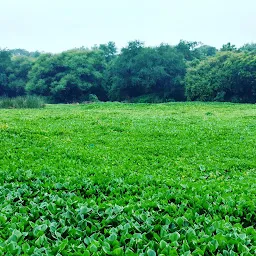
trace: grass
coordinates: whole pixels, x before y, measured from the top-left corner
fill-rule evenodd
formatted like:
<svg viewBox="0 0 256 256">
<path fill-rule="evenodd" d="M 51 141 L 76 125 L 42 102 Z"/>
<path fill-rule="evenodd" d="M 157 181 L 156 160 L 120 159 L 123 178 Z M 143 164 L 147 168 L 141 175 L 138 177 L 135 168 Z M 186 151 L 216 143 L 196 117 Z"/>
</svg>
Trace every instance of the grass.
<svg viewBox="0 0 256 256">
<path fill-rule="evenodd" d="M 48 105 L 43 109 L 9 109 L 0 111 L 0 255 L 188 255 L 255 255 L 256 249 L 255 211 L 256 207 L 256 135 L 256 105 L 217 103 L 122 104 L 117 103 L 99 103 L 83 105 Z"/>
<path fill-rule="evenodd" d="M 3 108 L 18 108 L 16 109 L 25 108 L 43 108 L 45 105 L 44 101 L 42 98 L 35 96 L 18 96 L 20 97 L 10 98 L 6 97 L 0 98 L 0 109 Z"/>
</svg>

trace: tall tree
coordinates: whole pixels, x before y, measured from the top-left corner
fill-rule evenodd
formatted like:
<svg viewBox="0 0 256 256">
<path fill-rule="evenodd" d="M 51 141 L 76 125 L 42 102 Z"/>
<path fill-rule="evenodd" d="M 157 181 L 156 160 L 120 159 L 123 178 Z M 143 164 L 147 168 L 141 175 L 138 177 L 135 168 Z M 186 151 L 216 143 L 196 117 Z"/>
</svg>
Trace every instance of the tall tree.
<svg viewBox="0 0 256 256">
<path fill-rule="evenodd" d="M 113 60 L 116 56 L 117 52 L 117 48 L 114 42 L 109 42 L 106 44 L 100 44 L 99 49 L 100 50 L 102 51 L 106 59 L 106 62 L 109 62 Z"/>
<path fill-rule="evenodd" d="M 108 74 L 108 84 L 109 97 L 113 100 L 126 100 L 146 94 L 151 94 L 153 93 L 158 95 L 163 99 L 171 98 L 178 100 L 182 100 L 183 96 L 183 89 L 182 80 L 185 74 L 185 64 L 182 55 L 174 48 L 167 45 L 160 45 L 162 46 L 152 48 L 148 47 L 144 47 L 143 43 L 139 41 L 134 41 L 129 43 L 127 47 L 123 48 L 120 55 L 111 65 Z"/>
<path fill-rule="evenodd" d="M 26 88 L 29 93 L 50 97 L 56 102 L 74 102 L 84 100 L 91 93 L 97 94 L 97 97 L 104 98 L 104 91 L 102 88 L 103 73 L 106 66 L 105 58 L 101 51 L 97 50 L 76 49 L 54 55 L 52 54 L 44 54 L 39 57 L 29 74 L 29 81 Z"/>
<path fill-rule="evenodd" d="M 7 93 L 6 92 L 8 84 L 8 76 L 10 71 L 11 61 L 11 53 L 7 50 L 3 49 L 2 51 L 0 48 L 0 96 L 1 96 Z"/>
<path fill-rule="evenodd" d="M 186 94 L 189 100 L 216 101 L 250 102 L 255 103 L 256 101 L 256 55 L 252 53 L 242 52 L 225 51 L 218 53 L 215 57 L 210 57 L 200 62 L 194 67 L 190 67 L 188 70 L 185 81 L 186 87 Z"/>
<path fill-rule="evenodd" d="M 28 81 L 28 74 L 32 67 L 35 60 L 34 58 L 21 56 L 16 56 L 18 57 L 13 57 L 12 60 L 9 70 L 8 79 L 8 84 L 6 94 L 7 96 L 12 97 L 20 96 L 25 95 L 25 88 L 26 84 Z"/>
<path fill-rule="evenodd" d="M 197 47 L 201 45 L 201 43 L 199 42 L 193 42 L 182 40 L 180 40 L 179 44 L 176 46 L 175 47 L 178 51 L 179 52 L 184 56 L 185 60 L 190 61 L 191 61 L 197 58 L 198 60 L 200 57 L 200 55 L 198 51 L 197 52 Z"/>
</svg>

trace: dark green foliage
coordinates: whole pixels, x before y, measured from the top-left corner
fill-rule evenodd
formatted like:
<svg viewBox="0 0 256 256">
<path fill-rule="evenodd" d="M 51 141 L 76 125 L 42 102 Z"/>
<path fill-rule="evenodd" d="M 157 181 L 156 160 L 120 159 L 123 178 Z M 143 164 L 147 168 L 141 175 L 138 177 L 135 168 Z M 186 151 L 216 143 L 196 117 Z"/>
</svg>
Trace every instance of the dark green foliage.
<svg viewBox="0 0 256 256">
<path fill-rule="evenodd" d="M 90 102 L 99 102 L 99 100 L 97 96 L 98 95 L 93 94 L 89 94 L 88 99 Z"/>
<path fill-rule="evenodd" d="M 158 47 L 144 47 L 143 43 L 137 41 L 129 43 L 128 47 L 122 49 L 121 54 L 112 62 L 107 75 L 106 89 L 109 93 L 110 100 L 129 100 L 133 98 L 147 94 L 157 93 L 162 99 L 172 98 L 176 100 L 184 100 L 184 93 L 183 80 L 185 73 L 185 63 L 182 58 L 182 55 L 174 48 L 167 45 L 162 45 Z"/>
<path fill-rule="evenodd" d="M 8 51 L 14 56 L 22 56 L 35 58 L 39 57 L 41 53 L 39 51 L 31 52 L 28 51 L 23 49 L 13 49 Z"/>
<path fill-rule="evenodd" d="M 183 55 L 184 59 L 188 61 L 192 61 L 194 59 L 199 59 L 200 57 L 200 53 L 197 49 L 197 47 L 201 44 L 198 42 L 192 42 L 181 40 L 177 46 L 174 47 L 179 51 L 177 52 L 179 52 Z"/>
<path fill-rule="evenodd" d="M 186 94 L 189 100 L 214 101 L 248 102 L 255 103 L 256 101 L 256 55 L 252 53 L 228 51 L 226 52 L 219 53 L 214 57 L 208 58 L 200 62 L 195 66 L 189 68 L 186 77 Z"/>
<path fill-rule="evenodd" d="M 237 49 L 235 45 L 232 45 L 229 41 L 229 43 L 223 45 L 221 49 L 219 50 L 224 52 L 227 51 L 236 51 Z"/>
<path fill-rule="evenodd" d="M 43 108 L 45 105 L 45 103 L 43 99 L 39 97 L 35 96 L 19 96 L 15 98 L 11 98 L 5 97 L 0 98 L 0 108 L 18 108 L 16 109 L 25 108 Z"/>
<path fill-rule="evenodd" d="M 33 64 L 34 59 L 30 57 L 20 56 L 16 56 L 12 57 L 12 55 L 11 51 L 7 50 L 0 50 L 0 96 L 4 95 L 9 97 L 13 97 L 25 95 L 25 86 L 27 82 L 28 78 L 28 73 L 30 70 Z"/>
<path fill-rule="evenodd" d="M 255 152 L 256 136 L 255 105 L 179 103 L 157 104 L 133 104 L 106 103 L 71 106 L 67 105 L 51 105 L 39 110 L 13 109 L 0 111 L 0 255 L 61 255 L 65 256 L 100 255 L 237 255 L 255 255 L 256 245 L 255 215 L 256 199 L 256 172 Z"/>
<path fill-rule="evenodd" d="M 197 50 L 194 51 L 198 51 L 196 52 L 200 55 L 198 55 L 200 59 L 205 58 L 211 56 L 215 56 L 217 52 L 217 49 L 214 47 L 206 45 L 203 45 L 201 46 L 195 49 Z"/>
<path fill-rule="evenodd" d="M 162 99 L 161 95 L 155 94 L 147 94 L 137 97 L 134 98 L 130 100 L 133 103 L 160 103 L 164 102 L 163 97 Z"/>
<path fill-rule="evenodd" d="M 8 50 L 6 49 L 0 50 L 0 96 L 13 97 L 28 95 L 44 96 L 52 103 L 69 103 L 90 101 L 89 95 L 95 95 L 99 101 L 159 102 L 193 100 L 212 101 L 255 102 L 255 63 L 256 43 L 250 43 L 238 48 L 230 43 L 223 45 L 219 52 L 215 47 L 204 45 L 199 42 L 193 42 L 181 40 L 177 46 L 163 45 L 156 47 L 145 47 L 143 43 L 139 41 L 130 42 L 127 47 L 123 48 L 119 54 L 114 42 L 96 45 L 90 49 L 83 47 L 78 48 L 58 54 L 31 52 L 21 49 Z"/>
<path fill-rule="evenodd" d="M 11 65 L 11 56 L 10 52 L 6 50 L 1 50 L 0 48 L 0 96 L 4 95 L 7 89 L 8 83 L 8 70 Z"/>
<path fill-rule="evenodd" d="M 106 62 L 110 62 L 111 61 L 116 57 L 117 53 L 117 48 L 114 42 L 110 42 L 107 44 L 99 44 L 101 45 L 97 48 L 102 51 L 106 60 Z"/>
<path fill-rule="evenodd" d="M 106 65 L 102 51 L 82 50 L 73 50 L 54 55 L 50 54 L 42 54 L 37 60 L 29 74 L 29 81 L 26 88 L 28 93 L 51 97 L 56 102 L 77 102 L 82 101 L 85 97 L 91 93 L 95 94 L 100 98 L 104 98 L 104 91 L 102 86 L 103 73 Z"/>
<path fill-rule="evenodd" d="M 238 49 L 241 51 L 253 52 L 256 53 L 256 43 L 249 43 L 244 45 L 240 48 Z"/>
<path fill-rule="evenodd" d="M 20 56 L 18 57 L 13 57 L 12 59 L 11 70 L 9 71 L 8 78 L 8 87 L 5 93 L 7 96 L 12 97 L 21 96 L 26 94 L 25 88 L 28 80 L 28 74 L 31 69 L 34 62 L 34 59 L 33 59 L 29 57 L 24 57 Z"/>
</svg>

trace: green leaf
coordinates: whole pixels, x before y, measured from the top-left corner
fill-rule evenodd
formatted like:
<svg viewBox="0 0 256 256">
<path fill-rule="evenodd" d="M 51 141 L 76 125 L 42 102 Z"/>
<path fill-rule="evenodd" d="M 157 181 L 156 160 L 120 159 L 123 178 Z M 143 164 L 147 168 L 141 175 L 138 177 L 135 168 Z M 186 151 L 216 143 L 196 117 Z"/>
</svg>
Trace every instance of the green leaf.
<svg viewBox="0 0 256 256">
<path fill-rule="evenodd" d="M 183 240 L 182 248 L 182 252 L 184 253 L 189 251 L 190 249 L 188 242 L 185 240 Z"/>
<path fill-rule="evenodd" d="M 161 238 L 158 234 L 154 232 L 153 235 L 153 236 L 155 239 L 155 240 L 159 242 L 161 239 Z"/>
<path fill-rule="evenodd" d="M 110 254 L 111 253 L 110 249 L 110 245 L 109 247 L 104 245 L 103 244 L 102 249 L 106 254 Z"/>
<path fill-rule="evenodd" d="M 26 253 L 30 250 L 30 245 L 26 242 L 27 243 L 23 243 L 22 246 L 22 251 Z"/>
<path fill-rule="evenodd" d="M 136 233 L 132 236 L 137 239 L 142 239 L 142 234 L 140 233 Z"/>
<path fill-rule="evenodd" d="M 92 252 L 97 252 L 98 250 L 97 246 L 94 244 L 93 244 L 89 246 L 89 250 Z"/>
<path fill-rule="evenodd" d="M 180 234 L 177 232 L 173 232 L 175 233 L 171 233 L 169 236 L 169 237 L 172 242 L 177 241 L 178 241 L 179 237 L 180 239 Z"/>
<path fill-rule="evenodd" d="M 82 206 L 79 210 L 80 215 L 81 214 L 85 214 L 89 212 L 90 210 L 91 209 L 86 206 Z"/>
<path fill-rule="evenodd" d="M 198 238 L 196 236 L 196 232 L 193 230 L 195 229 L 189 228 L 186 233 L 186 236 L 187 240 L 189 243 L 193 241 L 191 240 Z"/>
<path fill-rule="evenodd" d="M 156 252 L 154 250 L 150 249 L 148 249 L 147 254 L 149 256 L 156 256 Z"/>
<path fill-rule="evenodd" d="M 180 228 L 181 226 L 182 228 L 184 221 L 182 217 L 178 217 L 176 220 L 176 222 Z"/>
<path fill-rule="evenodd" d="M 13 255 L 17 255 L 20 254 L 21 250 L 20 246 L 15 242 L 11 241 L 13 242 L 10 242 L 7 246 L 8 251 Z"/>
<path fill-rule="evenodd" d="M 215 240 L 213 240 L 208 243 L 210 251 L 213 252 L 215 252 L 217 249 L 219 245 L 218 241 L 214 239 Z"/>
<path fill-rule="evenodd" d="M 48 204 L 47 208 L 52 214 L 56 214 L 57 212 L 57 208 L 56 204 L 51 202 L 52 203 Z"/>
<path fill-rule="evenodd" d="M 113 255 L 117 256 L 122 255 L 124 254 L 123 249 L 124 248 L 120 247 L 113 250 Z"/>
<path fill-rule="evenodd" d="M 117 240 L 117 235 L 115 233 L 111 234 L 108 238 L 108 240 L 111 242 L 115 242 L 113 241 Z"/>
<path fill-rule="evenodd" d="M 169 254 L 169 255 L 174 256 L 178 256 L 179 255 L 176 249 L 170 249 Z"/>
<path fill-rule="evenodd" d="M 84 239 L 84 243 L 87 245 L 89 245 L 91 242 L 91 238 L 89 237 L 85 237 Z"/>
<path fill-rule="evenodd" d="M 36 245 L 39 247 L 41 247 L 47 240 L 46 236 L 44 234 L 38 238 L 35 242 L 35 246 Z"/>
<path fill-rule="evenodd" d="M 67 238 L 63 240 L 59 246 L 59 250 L 61 251 L 65 249 L 68 245 L 68 239 Z"/>
<path fill-rule="evenodd" d="M 82 255 L 85 256 L 90 256 L 91 255 L 89 251 L 87 250 L 85 250 Z"/>
<path fill-rule="evenodd" d="M 0 214 L 0 225 L 4 224 L 5 222 L 6 224 L 7 218 L 5 215 Z"/>
<path fill-rule="evenodd" d="M 161 240 L 160 243 L 160 249 L 162 249 L 162 250 L 167 247 L 167 243 L 165 241 Z"/>
<path fill-rule="evenodd" d="M 240 243 L 236 246 L 238 247 L 238 252 L 241 253 L 247 253 L 251 250 L 245 245 Z"/>
</svg>

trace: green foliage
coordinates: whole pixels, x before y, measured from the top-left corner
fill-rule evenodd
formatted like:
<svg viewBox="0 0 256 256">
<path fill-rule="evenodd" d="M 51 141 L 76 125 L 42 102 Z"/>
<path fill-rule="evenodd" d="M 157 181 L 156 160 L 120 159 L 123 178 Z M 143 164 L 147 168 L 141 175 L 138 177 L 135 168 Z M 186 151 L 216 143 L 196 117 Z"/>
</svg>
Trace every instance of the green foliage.
<svg viewBox="0 0 256 256">
<path fill-rule="evenodd" d="M 11 98 L 5 97 L 0 98 L 0 108 L 18 108 L 16 109 L 25 108 L 43 108 L 45 105 L 44 101 L 42 98 L 35 96 L 19 96 L 15 98 Z"/>
<path fill-rule="evenodd" d="M 13 55 L 11 56 L 17 56 L 30 57 L 35 58 L 39 57 L 41 53 L 39 51 L 31 52 L 28 51 L 24 49 L 13 49 L 8 51 Z"/>
<path fill-rule="evenodd" d="M 113 60 L 116 56 L 117 52 L 117 48 L 114 42 L 110 42 L 106 44 L 100 44 L 99 48 L 98 49 L 102 51 L 106 60 L 106 62 L 109 62 Z"/>
<path fill-rule="evenodd" d="M 170 98 L 166 99 L 163 99 L 161 94 L 154 93 L 152 94 L 148 94 L 137 97 L 131 99 L 130 102 L 135 103 L 155 103 L 172 102 L 176 100 Z"/>
<path fill-rule="evenodd" d="M 229 43 L 223 45 L 221 49 L 219 50 L 224 52 L 227 51 L 236 51 L 237 49 L 235 45 L 232 45 L 229 41 Z"/>
<path fill-rule="evenodd" d="M 175 47 L 179 53 L 180 52 L 183 55 L 184 59 L 188 61 L 192 61 L 192 60 L 197 58 L 198 60 L 200 57 L 200 53 L 197 49 L 197 47 L 202 43 L 196 42 L 192 42 L 181 40 L 180 40 L 179 44 L 176 46 Z"/>
<path fill-rule="evenodd" d="M 98 95 L 93 94 L 89 94 L 88 98 L 90 102 L 99 102 L 99 100 L 97 96 Z"/>
<path fill-rule="evenodd" d="M 12 60 L 12 64 L 10 68 L 11 69 L 8 76 L 8 87 L 5 93 L 7 96 L 11 97 L 15 97 L 25 95 L 25 87 L 28 80 L 28 74 L 31 69 L 34 62 L 34 59 L 33 59 L 29 57 L 24 57 L 21 56 L 17 57 L 13 57 Z"/>
<path fill-rule="evenodd" d="M 6 95 L 5 96 L 13 97 L 25 95 L 25 86 L 27 82 L 28 78 L 28 73 L 30 70 L 33 64 L 33 59 L 29 57 L 19 56 L 12 57 L 11 51 L 7 50 L 0 50 L 0 96 Z"/>
<path fill-rule="evenodd" d="M 131 100 L 132 103 L 159 103 L 163 102 L 163 100 L 159 95 L 155 94 L 147 94 L 145 95 L 141 95 L 143 96 L 136 97 Z"/>
<path fill-rule="evenodd" d="M 219 53 L 215 56 L 206 59 L 189 68 L 185 79 L 186 87 L 186 94 L 189 100 L 214 101 L 248 102 L 255 103 L 256 101 L 256 54 L 245 52 L 235 52 L 229 51 Z"/>
<path fill-rule="evenodd" d="M 28 93 L 51 97 L 56 102 L 78 102 L 82 100 L 91 93 L 96 94 L 99 98 L 104 96 L 104 92 L 102 88 L 103 71 L 105 70 L 105 60 L 101 51 L 95 50 L 87 50 L 82 49 L 78 50 L 73 50 L 54 55 L 50 54 L 42 54 L 37 60 L 29 74 L 29 81 L 26 88 Z"/>
<path fill-rule="evenodd" d="M 256 198 L 256 164 L 255 159 L 256 105 L 186 103 L 150 104 L 133 104 L 105 103 L 103 104 L 71 105 L 48 105 L 43 109 L 9 109 L 0 111 L 0 255 L 153 255 L 255 255 L 256 243 L 255 216 Z"/>
<path fill-rule="evenodd" d="M 215 56 L 217 52 L 217 49 L 215 47 L 206 45 L 203 45 L 197 48 L 196 49 L 195 51 L 197 52 L 200 59 L 205 58 L 211 56 Z"/>
<path fill-rule="evenodd" d="M 256 53 L 256 43 L 248 43 L 244 45 L 240 48 L 239 47 L 239 51 L 243 51 L 252 52 Z"/>
<path fill-rule="evenodd" d="M 30 95 L 44 96 L 50 103 L 73 103 L 98 100 L 103 101 L 148 102 L 159 102 L 180 101 L 189 100 L 246 102 L 248 103 L 255 102 L 255 43 L 250 43 L 238 48 L 230 43 L 224 44 L 219 51 L 214 47 L 197 42 L 181 40 L 176 46 L 162 45 L 155 47 L 145 47 L 143 42 L 137 41 L 129 42 L 127 47 L 122 48 L 119 54 L 115 42 L 109 42 L 105 44 L 96 45 L 91 48 L 82 47 L 57 54 L 34 52 L 29 52 L 23 49 L 0 49 L 0 96 L 11 97 Z M 91 95 L 96 95 L 94 99 L 90 100 Z"/>
<path fill-rule="evenodd" d="M 11 53 L 6 50 L 1 50 L 0 48 L 0 96 L 4 95 L 8 84 L 8 68 L 11 64 Z"/>
<path fill-rule="evenodd" d="M 184 62 L 181 54 L 174 48 L 167 45 L 162 45 L 158 47 L 145 47 L 140 41 L 129 42 L 128 47 L 122 49 L 121 54 L 112 62 L 110 67 L 106 76 L 107 81 L 105 86 L 111 100 L 127 100 L 147 94 L 157 93 L 163 100 L 165 99 L 172 98 L 176 100 L 180 100 L 184 99 L 184 88 L 182 83 L 185 73 L 185 62 Z"/>
</svg>

